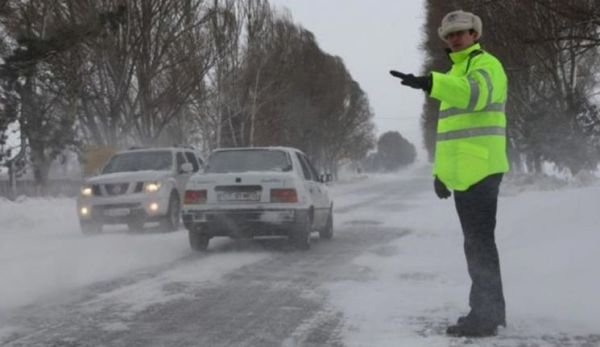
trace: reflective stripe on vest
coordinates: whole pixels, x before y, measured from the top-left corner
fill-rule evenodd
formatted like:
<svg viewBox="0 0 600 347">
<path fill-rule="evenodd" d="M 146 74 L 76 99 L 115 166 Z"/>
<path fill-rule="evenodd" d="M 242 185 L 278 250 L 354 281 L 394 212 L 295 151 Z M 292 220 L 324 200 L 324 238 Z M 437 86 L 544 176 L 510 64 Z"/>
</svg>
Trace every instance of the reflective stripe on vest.
<svg viewBox="0 0 600 347">
<path fill-rule="evenodd" d="M 487 71 L 483 69 L 479 69 L 472 71 L 478 73 L 482 75 L 485 79 L 488 91 L 488 95 L 486 105 L 487 105 L 491 104 L 493 91 L 493 86 L 491 77 Z"/>
<path fill-rule="evenodd" d="M 491 103 L 482 109 L 477 111 L 468 111 L 464 109 L 456 108 L 449 108 L 439 112 L 439 119 L 445 118 L 456 115 L 461 115 L 473 113 L 488 112 L 505 112 L 505 103 Z"/>
<path fill-rule="evenodd" d="M 483 112 L 504 111 L 504 104 L 492 104 L 493 86 L 490 74 L 485 69 L 479 69 L 472 71 L 471 76 L 467 77 L 471 91 L 468 105 L 466 109 L 450 108 L 439 112 L 439 118 L 443 118 L 458 114 L 469 113 L 475 111 L 476 106 L 479 99 L 480 93 L 479 86 L 476 79 L 472 75 L 474 73 L 479 73 L 484 78 L 488 93 L 487 96 L 486 107 L 478 112 Z"/>
<path fill-rule="evenodd" d="M 458 139 L 480 136 L 494 135 L 501 136 L 506 136 L 506 128 L 502 127 L 483 127 L 481 128 L 474 128 L 451 131 L 443 133 L 438 133 L 436 139 L 438 141 L 442 141 Z"/>
<path fill-rule="evenodd" d="M 479 94 L 480 94 L 478 82 L 472 77 L 468 77 L 468 80 L 470 85 L 471 93 L 468 106 L 467 105 L 467 110 L 474 110 L 479 99 Z"/>
</svg>

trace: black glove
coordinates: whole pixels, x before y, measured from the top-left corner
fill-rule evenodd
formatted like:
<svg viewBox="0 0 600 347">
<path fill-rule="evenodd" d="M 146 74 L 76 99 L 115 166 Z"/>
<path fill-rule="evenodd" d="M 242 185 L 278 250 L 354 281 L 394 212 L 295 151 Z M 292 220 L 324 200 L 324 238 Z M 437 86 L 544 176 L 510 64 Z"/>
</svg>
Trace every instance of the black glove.
<svg viewBox="0 0 600 347">
<path fill-rule="evenodd" d="M 444 183 L 440 180 L 439 180 L 436 175 L 434 182 L 434 190 L 439 199 L 446 199 L 451 196 L 451 192 L 447 188 Z"/>
<path fill-rule="evenodd" d="M 432 79 L 431 75 L 425 76 L 415 76 L 412 74 L 405 74 L 394 70 L 390 70 L 390 74 L 395 77 L 399 78 L 402 80 L 401 84 L 417 89 L 421 89 L 429 93 L 431 92 L 432 84 Z"/>
</svg>

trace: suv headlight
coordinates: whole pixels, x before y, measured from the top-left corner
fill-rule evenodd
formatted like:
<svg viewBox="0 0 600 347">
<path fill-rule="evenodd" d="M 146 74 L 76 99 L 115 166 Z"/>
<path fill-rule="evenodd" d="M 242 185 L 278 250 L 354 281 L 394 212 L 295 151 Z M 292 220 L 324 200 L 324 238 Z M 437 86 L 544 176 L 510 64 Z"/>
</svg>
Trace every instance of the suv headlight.
<svg viewBox="0 0 600 347">
<path fill-rule="evenodd" d="M 80 192 L 81 196 L 86 197 L 91 197 L 93 194 L 93 190 L 91 186 L 82 186 Z"/>
<path fill-rule="evenodd" d="M 148 193 L 156 192 L 160 189 L 161 185 L 161 183 L 159 182 L 147 182 L 145 183 L 144 184 L 144 191 Z"/>
</svg>

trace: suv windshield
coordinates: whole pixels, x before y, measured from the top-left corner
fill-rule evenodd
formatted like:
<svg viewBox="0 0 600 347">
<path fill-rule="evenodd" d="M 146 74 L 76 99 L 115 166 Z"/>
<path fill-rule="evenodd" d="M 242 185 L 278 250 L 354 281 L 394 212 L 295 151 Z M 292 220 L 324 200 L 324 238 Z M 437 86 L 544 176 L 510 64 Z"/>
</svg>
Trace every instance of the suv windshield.
<svg viewBox="0 0 600 347">
<path fill-rule="evenodd" d="M 286 152 L 275 150 L 229 150 L 227 151 L 219 151 L 212 154 L 208 161 L 206 172 L 213 173 L 241 172 L 254 171 L 289 171 L 292 169 L 291 162 Z"/>
<path fill-rule="evenodd" d="M 118 154 L 112 157 L 108 163 L 104 168 L 102 172 L 103 174 L 119 172 L 150 170 L 154 170 L 163 171 L 172 169 L 173 161 L 171 152 L 167 151 L 145 151 L 141 152 L 133 152 Z"/>
</svg>

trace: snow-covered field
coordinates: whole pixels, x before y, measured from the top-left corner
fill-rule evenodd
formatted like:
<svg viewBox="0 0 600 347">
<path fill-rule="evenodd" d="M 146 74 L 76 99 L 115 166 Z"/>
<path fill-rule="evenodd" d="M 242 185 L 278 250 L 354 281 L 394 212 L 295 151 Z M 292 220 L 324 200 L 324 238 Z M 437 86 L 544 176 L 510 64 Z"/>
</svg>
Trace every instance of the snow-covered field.
<svg viewBox="0 0 600 347">
<path fill-rule="evenodd" d="M 556 336 L 600 335 L 600 279 L 598 267 L 600 263 L 600 215 L 598 207 L 600 200 L 600 185 L 545 191 L 526 191 L 509 181 L 504 185 L 510 196 L 501 192 L 496 235 L 500 254 L 507 310 L 508 329 L 500 329 L 499 335 L 505 337 L 502 346 L 530 346 L 523 339 L 536 337 L 537 343 L 543 342 L 543 336 L 555 336 L 546 346 L 556 346 Z M 446 325 L 467 312 L 469 281 L 462 248 L 462 235 L 453 202 L 435 199 L 432 191 L 408 203 L 413 207 L 398 214 L 379 209 L 361 210 L 360 215 L 352 214 L 351 219 L 375 219 L 389 226 L 400 226 L 412 231 L 410 235 L 390 244 L 386 248 L 365 255 L 354 262 L 369 272 L 374 281 L 337 283 L 330 287 L 336 304 L 345 314 L 350 323 L 346 333 L 350 345 L 375 346 L 401 346 L 449 346 L 449 340 L 439 333 Z M 423 330 L 423 316 L 431 318 L 433 331 Z M 600 346 L 600 338 L 593 345 L 582 341 L 580 346 Z M 474 345 L 489 346 L 490 340 L 484 339 Z M 540 186 L 530 185 L 534 190 Z M 572 341 L 564 345 L 573 346 Z"/>
<path fill-rule="evenodd" d="M 410 234 L 384 246 L 368 250 L 354 261 L 356 266 L 369 274 L 369 281 L 344 281 L 326 284 L 331 293 L 331 305 L 344 314 L 344 344 L 351 346 L 449 346 L 449 339 L 435 330 L 466 312 L 469 282 L 462 250 L 462 237 L 452 200 L 440 201 L 429 190 L 408 201 L 401 196 L 386 201 L 403 207 L 396 212 L 370 204 L 336 217 L 336 232 L 342 233 L 349 220 L 374 220 L 385 226 L 406 229 Z M 600 186 L 563 187 L 559 190 L 521 191 L 508 182 L 502 190 L 498 215 L 497 240 L 499 246 L 507 307 L 508 328 L 500 330 L 508 346 L 520 346 L 519 338 L 510 343 L 510 336 L 600 335 L 600 281 L 598 267 L 600 263 L 600 215 L 598 208 L 600 200 Z M 191 256 L 185 232 L 132 234 L 117 227 L 100 236 L 85 236 L 80 233 L 76 217 L 74 199 L 25 199 L 15 203 L 0 199 L 0 319 L 11 315 L 11 310 L 101 281 L 109 280 Z M 333 186 L 331 190 L 339 208 L 368 200 L 370 186 L 390 184 L 422 174 L 421 169 L 392 175 L 365 177 Z M 225 273 L 262 259 L 269 254 L 241 252 L 237 255 L 228 254 L 221 259 L 218 253 L 206 259 L 214 264 L 209 272 L 190 269 L 196 279 L 216 281 Z M 432 331 L 420 321 L 428 316 Z M 153 301 L 148 293 L 136 300 Z M 187 276 L 181 268 L 175 276 Z M 475 345 L 486 346 L 484 339 Z"/>
<path fill-rule="evenodd" d="M 0 318 L 10 310 L 22 306 L 78 288 L 98 282 L 111 280 L 144 269 L 169 263 L 193 254 L 189 247 L 186 233 L 182 232 L 164 234 L 150 231 L 143 234 L 128 233 L 126 227 L 114 226 L 105 227 L 105 234 L 88 236 L 81 234 L 76 214 L 75 199 L 59 198 L 56 199 L 24 199 L 18 203 L 0 200 L 0 297 Z M 243 254 L 232 257 L 230 253 L 226 264 L 217 256 L 209 261 L 214 261 L 213 272 L 204 274 L 207 280 L 262 258 L 257 255 L 253 257 Z"/>
</svg>

